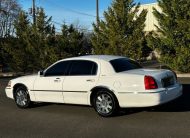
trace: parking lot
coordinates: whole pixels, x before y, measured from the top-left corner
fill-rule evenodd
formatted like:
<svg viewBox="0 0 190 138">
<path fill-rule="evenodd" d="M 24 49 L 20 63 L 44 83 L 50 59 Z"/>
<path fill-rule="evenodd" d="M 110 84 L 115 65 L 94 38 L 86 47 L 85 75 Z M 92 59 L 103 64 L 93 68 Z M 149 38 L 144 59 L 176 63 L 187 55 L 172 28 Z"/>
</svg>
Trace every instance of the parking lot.
<svg viewBox="0 0 190 138">
<path fill-rule="evenodd" d="M 97 114 L 92 107 L 84 106 L 79 106 L 60 104 L 39 104 L 29 109 L 23 110 L 16 107 L 13 100 L 6 98 L 5 94 L 4 89 L 9 79 L 0 79 L 0 137 L 66 137 L 66 138 L 71 137 L 81 138 L 90 137 L 95 138 L 104 137 L 108 138 L 112 137 L 114 138 L 121 137 L 119 138 L 130 137 L 164 137 L 168 138 L 170 137 L 183 138 L 190 137 L 190 78 L 181 78 L 180 81 L 183 85 L 184 90 L 182 96 L 176 100 L 161 106 L 148 108 L 132 109 L 123 109 L 117 116 L 109 118 L 103 118 L 97 115 Z"/>
</svg>

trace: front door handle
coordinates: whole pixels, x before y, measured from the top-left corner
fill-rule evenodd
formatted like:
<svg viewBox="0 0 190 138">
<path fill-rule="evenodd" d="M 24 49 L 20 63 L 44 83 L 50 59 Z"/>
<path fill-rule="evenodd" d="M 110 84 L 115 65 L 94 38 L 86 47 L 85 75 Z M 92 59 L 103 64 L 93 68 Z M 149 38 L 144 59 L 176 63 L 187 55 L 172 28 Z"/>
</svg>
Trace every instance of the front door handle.
<svg viewBox="0 0 190 138">
<path fill-rule="evenodd" d="M 94 82 L 96 80 L 92 79 L 88 79 L 85 81 L 90 82 Z"/>
</svg>

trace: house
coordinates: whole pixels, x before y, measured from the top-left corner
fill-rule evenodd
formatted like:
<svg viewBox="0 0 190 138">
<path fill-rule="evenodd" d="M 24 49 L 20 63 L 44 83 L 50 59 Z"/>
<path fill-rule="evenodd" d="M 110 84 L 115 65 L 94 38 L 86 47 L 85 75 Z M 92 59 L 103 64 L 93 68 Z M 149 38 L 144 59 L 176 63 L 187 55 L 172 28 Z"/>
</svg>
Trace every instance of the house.
<svg viewBox="0 0 190 138">
<path fill-rule="evenodd" d="M 139 11 L 140 13 L 143 9 L 147 9 L 148 12 L 147 15 L 145 23 L 145 30 L 146 32 L 155 31 L 157 30 L 156 26 L 158 26 L 158 22 L 156 18 L 153 13 L 153 8 L 154 8 L 161 12 L 161 8 L 159 7 L 158 3 L 152 3 L 148 4 L 144 4 L 140 6 L 140 11 Z"/>
</svg>

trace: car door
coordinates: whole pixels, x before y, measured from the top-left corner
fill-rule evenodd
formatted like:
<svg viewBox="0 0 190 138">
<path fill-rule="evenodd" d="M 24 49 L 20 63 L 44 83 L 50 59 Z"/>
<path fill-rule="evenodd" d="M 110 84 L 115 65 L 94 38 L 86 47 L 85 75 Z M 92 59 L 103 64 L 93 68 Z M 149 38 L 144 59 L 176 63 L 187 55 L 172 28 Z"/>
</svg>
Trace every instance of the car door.
<svg viewBox="0 0 190 138">
<path fill-rule="evenodd" d="M 45 71 L 43 76 L 38 76 L 34 83 L 34 92 L 36 99 L 36 101 L 49 102 L 64 103 L 63 97 L 62 90 L 63 83 L 65 78 L 65 74 L 67 70 L 70 63 L 69 61 L 60 61 L 62 62 L 55 63 L 55 64 L 51 66 Z"/>
<path fill-rule="evenodd" d="M 68 75 L 65 79 L 63 85 L 63 94 L 65 103 L 78 104 L 88 104 L 88 99 L 90 90 L 96 85 L 98 78 L 98 64 L 92 61 L 84 60 L 74 60 L 76 61 L 72 61 L 72 63 L 70 67 Z"/>
</svg>

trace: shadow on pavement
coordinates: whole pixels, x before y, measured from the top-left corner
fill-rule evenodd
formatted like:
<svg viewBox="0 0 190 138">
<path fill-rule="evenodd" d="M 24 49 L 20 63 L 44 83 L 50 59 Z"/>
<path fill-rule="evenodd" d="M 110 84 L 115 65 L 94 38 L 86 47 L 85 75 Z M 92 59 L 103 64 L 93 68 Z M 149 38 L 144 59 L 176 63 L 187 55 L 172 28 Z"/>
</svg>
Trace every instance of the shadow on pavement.
<svg viewBox="0 0 190 138">
<path fill-rule="evenodd" d="M 55 103 L 45 103 L 41 102 L 43 103 L 33 103 L 30 107 L 31 109 L 34 108 L 42 107 L 47 106 L 53 105 Z"/>
<path fill-rule="evenodd" d="M 156 107 L 155 107 L 153 111 L 156 112 L 186 112 L 190 111 L 190 84 L 184 84 L 183 87 L 183 95 L 177 99 L 173 101 L 163 105 Z"/>
</svg>

